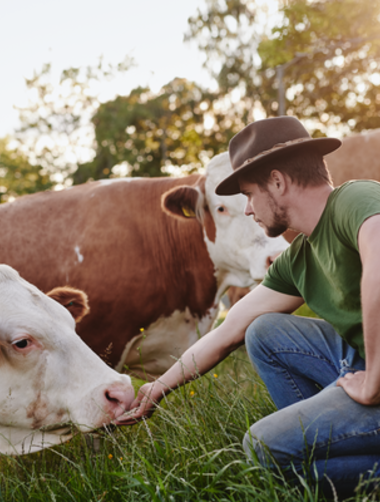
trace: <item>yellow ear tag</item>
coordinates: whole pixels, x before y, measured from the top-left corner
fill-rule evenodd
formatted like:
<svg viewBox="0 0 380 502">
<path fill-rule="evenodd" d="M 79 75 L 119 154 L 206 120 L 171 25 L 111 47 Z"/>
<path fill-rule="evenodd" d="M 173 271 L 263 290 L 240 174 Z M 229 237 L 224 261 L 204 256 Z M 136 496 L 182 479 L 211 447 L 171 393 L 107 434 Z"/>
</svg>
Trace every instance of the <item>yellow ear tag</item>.
<svg viewBox="0 0 380 502">
<path fill-rule="evenodd" d="M 182 211 L 185 217 L 189 218 L 193 218 L 196 217 L 196 216 L 193 210 L 187 207 L 182 206 Z"/>
</svg>

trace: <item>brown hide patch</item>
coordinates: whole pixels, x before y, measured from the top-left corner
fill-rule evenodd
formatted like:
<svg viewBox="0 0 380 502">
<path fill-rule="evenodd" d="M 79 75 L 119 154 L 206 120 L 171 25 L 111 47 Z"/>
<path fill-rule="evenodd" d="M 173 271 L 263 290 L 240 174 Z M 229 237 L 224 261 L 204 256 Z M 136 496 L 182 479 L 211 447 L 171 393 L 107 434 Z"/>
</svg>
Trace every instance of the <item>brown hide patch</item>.
<svg viewBox="0 0 380 502">
<path fill-rule="evenodd" d="M 207 205 L 204 209 L 203 219 L 203 223 L 207 237 L 211 242 L 215 242 L 216 236 L 216 228 L 214 220 L 209 210 L 209 209 Z"/>
<path fill-rule="evenodd" d="M 182 186 L 178 187 L 175 187 L 162 195 L 161 202 L 161 206 L 163 211 L 171 216 L 173 216 L 181 219 L 194 218 L 196 217 L 197 204 L 199 196 L 199 192 L 195 188 L 188 186 Z"/>
<path fill-rule="evenodd" d="M 299 233 L 300 232 L 298 232 L 294 230 L 288 229 L 282 234 L 284 238 L 285 238 L 287 242 L 291 243 Z"/>
<path fill-rule="evenodd" d="M 216 228 L 214 220 L 210 212 L 209 208 L 205 203 L 201 216 L 202 223 L 205 229 L 206 234 L 208 238 L 211 242 L 215 242 L 216 236 Z M 205 177 L 201 177 L 196 184 L 202 192 L 204 196 L 205 201 L 205 181 L 206 181 Z"/>
<path fill-rule="evenodd" d="M 197 218 L 176 218 L 163 211 L 161 203 L 162 195 L 176 187 L 187 185 L 193 188 L 202 175 L 196 174 L 181 178 L 165 178 L 135 179 L 129 183 L 118 182 L 103 185 L 99 182 L 92 182 L 57 192 L 46 192 L 20 197 L 13 203 L 0 205 L 0 218 L 2 222 L 2 242 L 0 248 L 0 261 L 14 267 L 20 275 L 43 291 L 49 291 L 59 284 L 68 284 L 86 292 L 90 299 L 91 311 L 77 326 L 78 335 L 98 354 L 104 354 L 112 341 L 112 352 L 106 357 L 113 366 L 118 363 L 126 345 L 131 339 L 160 318 L 171 316 L 174 311 L 184 311 L 187 307 L 194 316 L 203 317 L 206 310 L 213 305 L 217 289 L 214 267 L 205 244 L 204 229 Z M 92 258 L 81 268 L 73 258 L 73 249 L 81 241 L 81 253 Z M 203 192 L 197 191 L 200 198 Z"/>
<path fill-rule="evenodd" d="M 47 293 L 47 297 L 48 296 L 56 301 L 65 307 L 71 314 L 76 322 L 77 324 L 82 320 L 84 316 L 88 314 L 90 310 L 88 302 L 88 298 L 86 294 L 82 291 L 68 286 L 62 287 L 57 287 Z"/>
</svg>

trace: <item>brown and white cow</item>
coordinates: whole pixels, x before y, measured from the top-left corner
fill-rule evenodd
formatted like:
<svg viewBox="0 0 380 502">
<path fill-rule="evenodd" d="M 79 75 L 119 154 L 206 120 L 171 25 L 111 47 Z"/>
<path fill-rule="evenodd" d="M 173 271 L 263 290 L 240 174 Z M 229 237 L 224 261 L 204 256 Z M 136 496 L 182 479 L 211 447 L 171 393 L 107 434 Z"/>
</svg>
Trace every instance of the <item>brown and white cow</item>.
<svg viewBox="0 0 380 502">
<path fill-rule="evenodd" d="M 356 179 L 372 179 L 380 182 L 380 128 L 360 134 L 356 134 L 348 136 L 343 139 L 341 147 L 327 157 L 327 162 L 335 187 L 349 180 Z"/>
<path fill-rule="evenodd" d="M 244 287 L 262 279 L 269 261 L 288 246 L 283 238 L 270 239 L 254 221 L 244 215 L 245 196 L 220 197 L 215 194 L 215 186 L 232 171 L 227 154 L 221 154 L 210 162 L 205 176 L 195 175 L 182 178 L 134 179 L 128 178 L 92 182 L 59 192 L 45 192 L 24 197 L 0 206 L 1 236 L 0 261 L 12 265 L 21 275 L 46 292 L 58 284 L 69 284 L 87 292 L 92 310 L 78 328 L 78 333 L 97 354 L 106 355 L 109 362 L 119 370 L 127 366 L 131 372 L 155 377 L 161 374 L 192 344 L 210 329 L 217 314 L 220 297 L 229 285 Z"/>
<path fill-rule="evenodd" d="M 20 277 L 16 271 L 7 265 L 0 265 L 0 390 L 0 453 L 11 454 L 29 453 L 64 441 L 72 437 L 73 425 L 84 433 L 112 422 L 128 410 L 134 397 L 134 393 L 130 378 L 113 370 L 91 351 L 75 332 L 75 323 L 72 313 L 78 321 L 86 312 L 85 296 L 81 291 L 56 288 L 48 296 Z M 71 313 L 60 304 L 66 304 Z"/>
</svg>

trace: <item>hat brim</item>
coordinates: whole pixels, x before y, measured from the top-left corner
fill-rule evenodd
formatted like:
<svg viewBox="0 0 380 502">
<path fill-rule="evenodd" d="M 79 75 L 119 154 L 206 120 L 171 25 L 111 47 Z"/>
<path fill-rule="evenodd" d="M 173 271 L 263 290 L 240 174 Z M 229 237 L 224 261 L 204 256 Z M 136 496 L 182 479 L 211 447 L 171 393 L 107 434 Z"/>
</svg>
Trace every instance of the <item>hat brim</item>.
<svg viewBox="0 0 380 502">
<path fill-rule="evenodd" d="M 287 145 L 262 154 L 248 163 L 238 168 L 218 185 L 215 190 L 217 195 L 234 195 L 240 193 L 239 178 L 240 176 L 253 168 L 269 162 L 280 157 L 285 156 L 287 157 L 291 152 L 304 150 L 313 151 L 323 156 L 331 153 L 341 146 L 342 142 L 336 138 L 326 138 L 311 138 L 301 142 Z"/>
</svg>

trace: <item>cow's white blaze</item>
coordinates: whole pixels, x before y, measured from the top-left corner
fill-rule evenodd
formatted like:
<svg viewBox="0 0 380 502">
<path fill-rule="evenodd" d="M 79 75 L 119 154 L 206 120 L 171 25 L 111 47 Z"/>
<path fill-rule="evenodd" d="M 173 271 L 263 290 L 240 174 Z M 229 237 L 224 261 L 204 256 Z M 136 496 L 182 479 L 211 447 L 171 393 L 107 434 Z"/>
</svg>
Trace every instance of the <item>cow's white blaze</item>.
<svg viewBox="0 0 380 502">
<path fill-rule="evenodd" d="M 0 389 L 0 452 L 11 454 L 32 452 L 53 444 L 57 444 L 72 437 L 70 424 L 75 424 L 79 430 L 88 431 L 108 423 L 124 412 L 115 408 L 116 396 L 121 396 L 119 403 L 126 409 L 133 399 L 134 395 L 130 377 L 118 374 L 110 368 L 84 344 L 75 332 L 75 322 L 67 310 L 58 303 L 21 278 L 16 271 L 5 265 L 0 265 Z"/>
<path fill-rule="evenodd" d="M 170 317 L 161 317 L 129 342 L 124 349 L 121 359 L 116 368 L 120 372 L 126 364 L 129 371 L 142 374 L 141 367 L 141 360 L 144 361 L 143 367 L 147 375 L 161 375 L 192 345 L 202 336 L 210 330 L 218 312 L 218 302 L 215 306 L 209 310 L 205 316 L 200 319 L 196 315 L 192 315 L 187 307 L 184 312 L 177 310 L 172 313 Z"/>
<path fill-rule="evenodd" d="M 75 246 L 74 250 L 76 254 L 78 262 L 78 263 L 82 263 L 84 259 L 84 257 L 80 252 L 80 248 L 79 246 Z"/>
<path fill-rule="evenodd" d="M 267 259 L 284 251 L 289 245 L 283 237 L 269 238 L 261 227 L 251 217 L 247 217 L 244 213 L 245 203 L 245 197 L 240 194 L 232 196 L 220 196 L 215 194 L 215 187 L 233 171 L 227 153 L 223 153 L 214 157 L 207 166 L 205 187 L 206 191 L 206 201 L 214 220 L 216 228 L 216 238 L 214 243 L 205 235 L 206 244 L 211 258 L 215 266 L 218 283 L 225 283 L 226 287 L 230 285 L 242 287 L 250 286 L 256 282 L 262 280 L 265 274 L 267 266 Z"/>
</svg>

